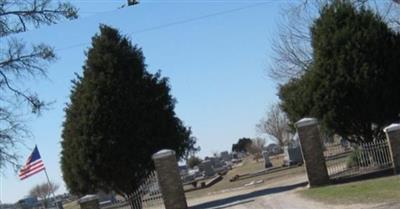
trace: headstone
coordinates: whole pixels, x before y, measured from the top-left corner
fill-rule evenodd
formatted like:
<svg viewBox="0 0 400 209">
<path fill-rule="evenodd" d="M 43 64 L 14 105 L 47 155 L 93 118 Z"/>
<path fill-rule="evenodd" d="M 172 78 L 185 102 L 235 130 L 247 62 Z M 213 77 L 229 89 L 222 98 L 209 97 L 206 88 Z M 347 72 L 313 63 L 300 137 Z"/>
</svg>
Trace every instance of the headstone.
<svg viewBox="0 0 400 209">
<path fill-rule="evenodd" d="M 199 165 L 199 170 L 205 173 L 203 174 L 208 177 L 211 176 L 212 176 L 216 173 L 215 172 L 212 166 L 212 162 L 210 160 L 206 160 L 204 161 L 200 164 Z"/>
<path fill-rule="evenodd" d="M 228 151 L 224 151 L 220 153 L 221 159 L 224 161 L 230 161 L 232 158 L 232 156 L 230 155 Z"/>
<path fill-rule="evenodd" d="M 284 146 L 283 148 L 284 152 L 284 165 L 290 165 L 290 156 L 288 152 L 288 146 Z"/>
<path fill-rule="evenodd" d="M 238 153 L 236 152 L 232 152 L 232 158 L 234 159 L 238 159 Z"/>
<path fill-rule="evenodd" d="M 98 209 L 100 208 L 99 204 L 99 200 L 97 196 L 98 195 L 93 194 L 89 194 L 79 199 L 78 203 L 79 203 L 81 209 Z"/>
<path fill-rule="evenodd" d="M 196 170 L 198 171 L 195 171 L 194 175 L 196 179 L 197 178 L 202 177 L 202 172 L 200 170 Z"/>
<path fill-rule="evenodd" d="M 56 204 L 56 208 L 59 209 L 64 209 L 63 206 L 63 204 L 61 200 L 59 201 L 57 201 Z"/>
<path fill-rule="evenodd" d="M 188 166 L 186 165 L 180 165 L 182 166 L 178 166 L 179 172 L 181 176 L 189 175 L 188 174 Z"/>
<path fill-rule="evenodd" d="M 195 176 L 193 175 L 184 175 L 186 176 L 182 176 L 182 180 L 184 184 L 185 183 L 193 181 L 195 178 Z"/>
<path fill-rule="evenodd" d="M 217 168 L 223 167 L 225 164 L 222 158 L 223 157 L 212 157 L 208 159 L 211 161 L 211 165 L 214 169 Z"/>
<path fill-rule="evenodd" d="M 262 154 L 264 158 L 264 164 L 265 168 L 269 168 L 272 167 L 272 164 L 269 158 L 269 153 L 267 151 L 263 151 Z"/>
<path fill-rule="evenodd" d="M 301 153 L 301 149 L 300 146 L 285 146 L 284 149 L 284 161 L 286 165 L 302 164 L 303 162 L 303 158 Z"/>
</svg>

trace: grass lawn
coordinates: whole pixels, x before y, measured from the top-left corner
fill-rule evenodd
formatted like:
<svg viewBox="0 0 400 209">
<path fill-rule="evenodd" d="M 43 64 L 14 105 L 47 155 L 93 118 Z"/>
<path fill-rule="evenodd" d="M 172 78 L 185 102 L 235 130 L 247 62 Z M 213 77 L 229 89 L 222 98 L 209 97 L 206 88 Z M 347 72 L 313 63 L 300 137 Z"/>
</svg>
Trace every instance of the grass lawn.
<svg viewBox="0 0 400 209">
<path fill-rule="evenodd" d="M 400 176 L 390 176 L 392 177 L 387 177 L 368 180 L 343 184 L 333 185 L 309 189 L 301 191 L 300 192 L 302 196 L 320 201 L 334 204 L 359 203 L 371 203 L 394 202 L 400 202 Z"/>
</svg>

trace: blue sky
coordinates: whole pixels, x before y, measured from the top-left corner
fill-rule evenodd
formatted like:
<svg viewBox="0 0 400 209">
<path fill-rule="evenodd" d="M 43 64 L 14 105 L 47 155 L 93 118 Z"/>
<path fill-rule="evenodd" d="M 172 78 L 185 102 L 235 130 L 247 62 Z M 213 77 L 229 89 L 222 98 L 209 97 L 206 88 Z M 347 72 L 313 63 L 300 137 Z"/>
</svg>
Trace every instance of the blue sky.
<svg viewBox="0 0 400 209">
<path fill-rule="evenodd" d="M 132 41 L 143 49 L 149 71 L 154 72 L 161 69 L 162 75 L 169 77 L 173 95 L 177 99 L 176 112 L 186 125 L 192 127 L 193 133 L 198 139 L 198 143 L 201 147 L 200 156 L 210 155 L 215 151 L 229 150 L 239 137 L 257 137 L 255 125 L 271 104 L 277 101 L 276 92 L 276 83 L 268 78 L 267 71 L 270 65 L 271 53 L 271 44 L 277 34 L 276 30 L 280 19 L 280 9 L 287 1 L 189 1 L 144 1 L 137 6 L 121 9 L 116 9 L 126 1 L 76 0 L 71 2 L 81 10 L 80 19 L 28 32 L 21 35 L 26 41 L 36 43 L 45 42 L 57 48 L 58 60 L 49 66 L 48 78 L 39 78 L 25 82 L 24 86 L 36 90 L 43 99 L 54 102 L 51 107 L 40 116 L 29 118 L 28 124 L 32 132 L 32 139 L 26 139 L 27 148 L 20 148 L 21 162 L 25 161 L 33 146 L 37 143 L 51 180 L 59 184 L 62 188 L 56 193 L 62 193 L 66 191 L 59 165 L 61 133 L 64 116 L 63 108 L 69 100 L 69 94 L 74 73 L 82 74 L 82 66 L 85 59 L 84 52 L 90 45 L 90 39 L 98 30 L 99 23 L 103 23 L 120 29 L 121 33 L 128 34 Z M 45 181 L 45 175 L 41 173 L 20 182 L 12 169 L 6 168 L 2 181 L 0 198 L 2 202 L 14 202 L 28 194 L 29 189 L 34 185 Z M 183 23 L 181 21 L 242 7 L 246 7 L 257 3 L 262 4 L 233 12 L 210 16 L 194 21 Z"/>
</svg>

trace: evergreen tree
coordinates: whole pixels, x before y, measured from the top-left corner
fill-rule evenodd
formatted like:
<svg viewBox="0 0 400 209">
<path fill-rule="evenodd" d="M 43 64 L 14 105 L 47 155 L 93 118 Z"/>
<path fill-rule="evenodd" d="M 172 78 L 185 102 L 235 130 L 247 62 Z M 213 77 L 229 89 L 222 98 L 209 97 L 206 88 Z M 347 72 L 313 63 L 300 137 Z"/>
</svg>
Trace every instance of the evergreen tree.
<svg viewBox="0 0 400 209">
<path fill-rule="evenodd" d="M 153 74 L 146 71 L 146 67 L 141 49 L 132 45 L 126 37 L 121 36 L 117 30 L 103 25 L 100 29 L 100 34 L 93 37 L 92 46 L 87 53 L 87 59 L 83 68 L 83 76 L 74 80 L 69 103 L 65 110 L 67 116 L 63 125 L 61 162 L 63 177 L 69 190 L 75 194 L 83 194 L 100 190 L 108 191 L 112 190 L 127 198 L 134 192 L 141 181 L 154 169 L 151 157 L 153 153 L 163 149 L 174 149 L 180 158 L 194 148 L 195 138 L 191 136 L 191 130 L 185 127 L 174 111 L 175 101 L 171 95 L 167 78 L 161 77 L 160 72 Z"/>
<path fill-rule="evenodd" d="M 327 129 L 356 142 L 369 141 L 383 137 L 382 128 L 398 119 L 398 114 L 400 110 L 400 100 L 398 96 L 400 92 L 399 50 L 400 46 L 399 35 L 392 31 L 382 19 L 368 8 L 362 7 L 358 9 L 346 1 L 338 1 L 327 6 L 322 10 L 321 15 L 314 23 L 311 29 L 313 53 L 313 62 L 311 66 L 300 79 L 288 83 L 280 88 L 280 96 L 283 101 L 282 106 L 291 119 L 297 120 L 301 117 L 308 116 L 317 117 Z"/>
</svg>

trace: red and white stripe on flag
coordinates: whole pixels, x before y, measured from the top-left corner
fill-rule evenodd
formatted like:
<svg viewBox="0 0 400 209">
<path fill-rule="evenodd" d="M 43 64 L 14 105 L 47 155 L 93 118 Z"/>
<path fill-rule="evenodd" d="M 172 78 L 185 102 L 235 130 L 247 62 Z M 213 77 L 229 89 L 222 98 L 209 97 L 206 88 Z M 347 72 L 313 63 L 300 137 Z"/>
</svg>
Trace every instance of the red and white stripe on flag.
<svg viewBox="0 0 400 209">
<path fill-rule="evenodd" d="M 29 156 L 27 161 L 25 165 L 20 169 L 19 173 L 19 177 L 22 181 L 23 180 L 39 172 L 44 170 L 45 168 L 43 161 L 42 161 L 38 150 L 36 146 L 35 148 L 31 155 Z"/>
</svg>

